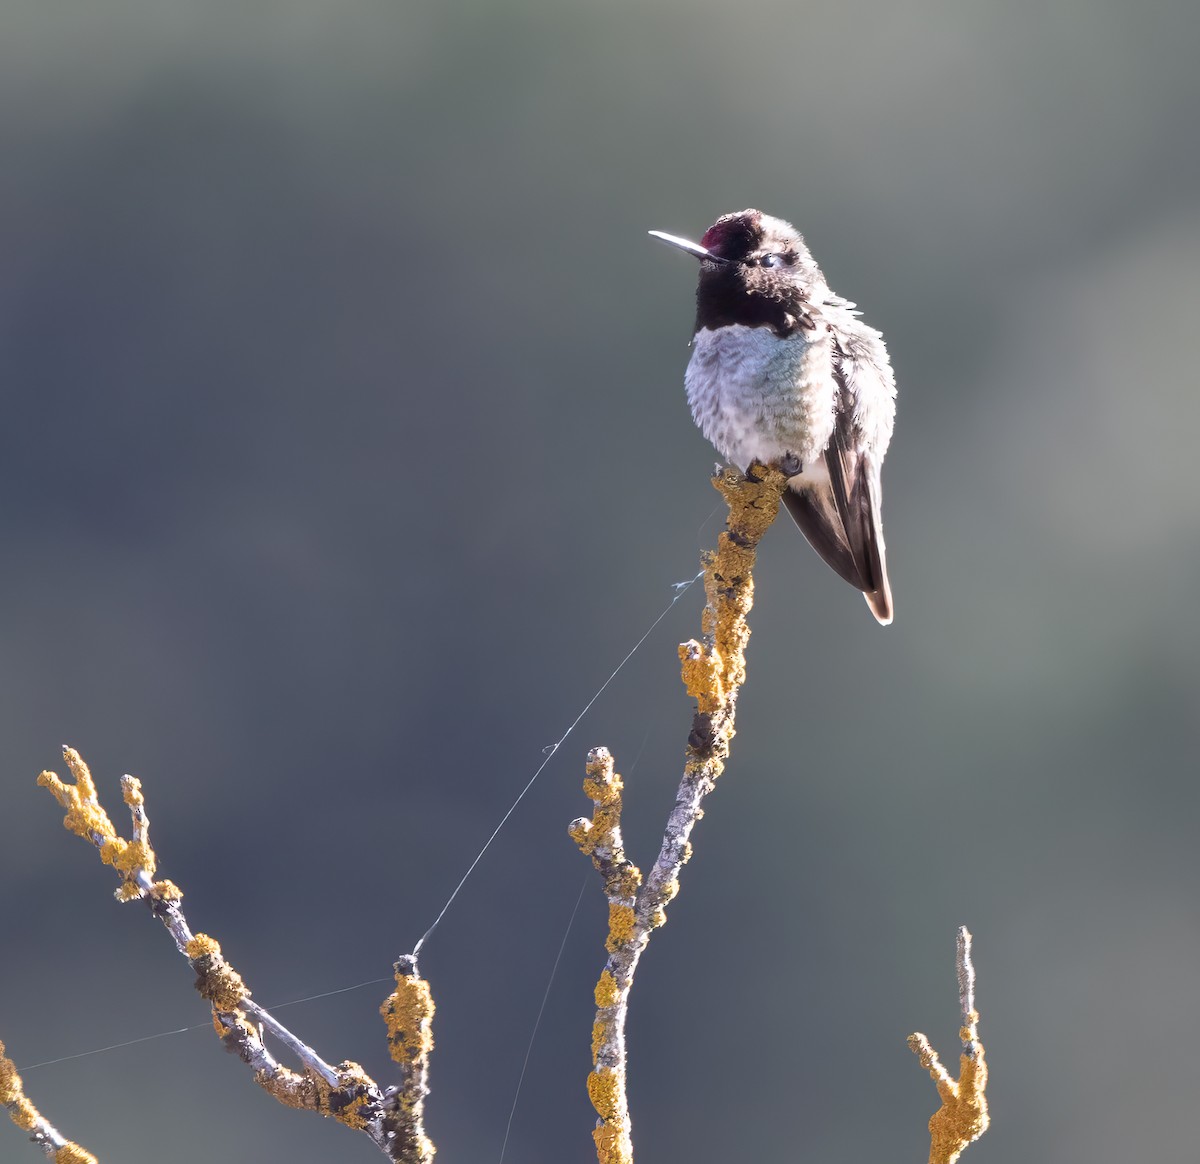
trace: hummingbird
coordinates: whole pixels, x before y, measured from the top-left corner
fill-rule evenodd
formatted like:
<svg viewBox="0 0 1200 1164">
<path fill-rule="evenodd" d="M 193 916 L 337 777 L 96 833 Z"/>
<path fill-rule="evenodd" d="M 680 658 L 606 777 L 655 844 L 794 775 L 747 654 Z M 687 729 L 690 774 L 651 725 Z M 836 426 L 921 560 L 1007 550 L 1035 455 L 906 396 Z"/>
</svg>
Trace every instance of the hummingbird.
<svg viewBox="0 0 1200 1164">
<path fill-rule="evenodd" d="M 693 420 L 721 455 L 744 472 L 753 461 L 778 464 L 790 476 L 783 503 L 810 544 L 828 565 L 862 593 L 877 621 L 886 626 L 894 618 L 881 521 L 881 466 L 892 434 L 895 412 L 895 381 L 882 334 L 862 322 L 854 304 L 832 292 L 801 235 L 790 223 L 752 209 L 720 216 L 697 242 L 658 231 L 649 234 L 699 259 L 696 323 L 684 382 Z"/>
</svg>

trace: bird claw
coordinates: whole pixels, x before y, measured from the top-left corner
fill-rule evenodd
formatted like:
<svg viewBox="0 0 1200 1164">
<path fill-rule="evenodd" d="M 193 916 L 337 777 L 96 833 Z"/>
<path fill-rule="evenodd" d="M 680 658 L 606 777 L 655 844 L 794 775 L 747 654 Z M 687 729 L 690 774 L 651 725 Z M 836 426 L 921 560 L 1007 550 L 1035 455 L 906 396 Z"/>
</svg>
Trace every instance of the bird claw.
<svg viewBox="0 0 1200 1164">
<path fill-rule="evenodd" d="M 783 455 L 779 462 L 779 468 L 785 477 L 790 478 L 800 475 L 803 471 L 803 465 L 799 457 L 795 454 L 790 452 Z"/>
</svg>

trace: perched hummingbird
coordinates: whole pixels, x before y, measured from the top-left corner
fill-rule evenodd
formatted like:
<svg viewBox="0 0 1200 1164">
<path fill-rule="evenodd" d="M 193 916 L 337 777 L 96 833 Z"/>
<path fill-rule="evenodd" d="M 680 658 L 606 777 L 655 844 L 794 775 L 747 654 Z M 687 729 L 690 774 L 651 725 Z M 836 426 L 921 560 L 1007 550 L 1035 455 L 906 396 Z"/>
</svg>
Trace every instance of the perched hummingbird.
<svg viewBox="0 0 1200 1164">
<path fill-rule="evenodd" d="M 840 576 L 862 591 L 873 614 L 885 626 L 894 618 L 882 530 L 880 470 L 892 433 L 895 413 L 895 381 L 882 335 L 861 321 L 854 304 L 833 293 L 799 233 L 786 221 L 750 209 L 720 216 L 698 243 L 654 230 L 648 233 L 700 260 L 695 332 L 684 384 L 694 421 L 722 456 L 744 471 L 754 461 L 779 463 L 792 477 L 782 500 L 810 544 Z"/>
</svg>

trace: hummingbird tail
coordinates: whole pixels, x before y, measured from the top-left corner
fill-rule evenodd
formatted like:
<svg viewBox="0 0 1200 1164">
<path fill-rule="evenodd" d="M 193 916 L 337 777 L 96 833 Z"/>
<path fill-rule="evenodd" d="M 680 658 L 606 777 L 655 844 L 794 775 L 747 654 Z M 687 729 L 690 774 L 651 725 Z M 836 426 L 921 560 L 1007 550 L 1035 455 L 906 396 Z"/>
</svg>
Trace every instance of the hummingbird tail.
<svg viewBox="0 0 1200 1164">
<path fill-rule="evenodd" d="M 883 576 L 881 588 L 873 591 L 864 591 L 864 597 L 869 607 L 879 623 L 886 626 L 893 621 L 894 611 L 889 583 L 885 572 Z"/>
</svg>

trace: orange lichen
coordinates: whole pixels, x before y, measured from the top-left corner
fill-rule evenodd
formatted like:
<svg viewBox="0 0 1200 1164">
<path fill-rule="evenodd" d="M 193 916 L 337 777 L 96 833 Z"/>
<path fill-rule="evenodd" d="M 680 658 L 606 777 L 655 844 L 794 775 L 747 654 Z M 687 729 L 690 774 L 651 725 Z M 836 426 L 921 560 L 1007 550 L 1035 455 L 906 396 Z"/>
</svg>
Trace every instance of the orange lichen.
<svg viewBox="0 0 1200 1164">
<path fill-rule="evenodd" d="M 185 952 L 188 958 L 193 960 L 206 956 L 220 956 L 221 948 L 218 942 L 207 934 L 199 933 L 191 938 L 186 945 Z"/>
<path fill-rule="evenodd" d="M 619 775 L 611 771 L 612 763 L 611 757 L 608 761 L 608 771 L 604 773 L 590 773 L 583 785 L 584 792 L 591 799 L 600 804 L 605 804 L 619 797 L 623 789 L 623 783 Z"/>
<path fill-rule="evenodd" d="M 598 1008 L 607 1008 L 613 1006 L 619 999 L 620 991 L 617 983 L 610 970 L 606 969 L 601 973 L 594 992 L 595 1002 Z"/>
<path fill-rule="evenodd" d="M 22 1081 L 13 1061 L 6 1056 L 4 1044 L 0 1040 L 0 1105 L 7 1107 L 12 1122 L 24 1131 L 30 1132 L 39 1124 L 41 1117 L 36 1108 L 24 1095 Z"/>
<path fill-rule="evenodd" d="M 102 863 L 116 867 L 118 862 L 122 857 L 129 843 L 121 837 L 115 836 L 99 846 L 99 852 Z"/>
<path fill-rule="evenodd" d="M 56 1164 L 98 1164 L 96 1157 L 92 1154 L 73 1142 L 68 1142 L 56 1151 L 53 1158 Z"/>
<path fill-rule="evenodd" d="M 147 876 L 152 878 L 156 869 L 156 855 L 148 843 L 139 841 L 125 843 L 122 850 L 111 862 L 119 872 L 127 875 L 140 870 L 145 872 Z"/>
<path fill-rule="evenodd" d="M 618 798 L 598 803 L 591 822 L 593 837 L 592 841 L 593 847 L 601 845 L 611 845 L 616 840 L 615 835 L 620 826 L 622 806 L 621 800 Z"/>
<path fill-rule="evenodd" d="M 219 942 L 204 934 L 197 934 L 186 944 L 185 951 L 197 974 L 196 988 L 199 993 L 213 1004 L 215 1010 L 228 1013 L 233 1011 L 251 994 L 241 977 L 222 956 Z"/>
<path fill-rule="evenodd" d="M 601 1123 L 592 1131 L 600 1164 L 628 1164 L 632 1159 L 631 1146 L 627 1131 L 606 1123 Z"/>
<path fill-rule="evenodd" d="M 250 993 L 241 976 L 225 962 L 204 976 L 203 981 L 196 986 L 202 996 L 211 1001 L 215 1008 L 223 1012 L 230 1012 L 236 1009 Z"/>
<path fill-rule="evenodd" d="M 65 828 L 82 838 L 101 845 L 116 839 L 116 831 L 107 815 L 96 800 L 95 786 L 86 765 L 73 749 L 64 749 L 64 757 L 76 780 L 75 784 L 63 783 L 54 772 L 46 770 L 39 775 L 37 783 L 50 791 L 66 811 L 63 823 Z"/>
<path fill-rule="evenodd" d="M 7 1058 L 4 1043 L 0 1040 L 0 1105 L 6 1105 L 14 1102 L 22 1096 L 23 1090 L 21 1079 L 12 1060 Z"/>
<path fill-rule="evenodd" d="M 394 1061 L 403 1065 L 411 1064 L 415 1060 L 429 1055 L 433 1048 L 432 1023 L 435 1007 L 428 981 L 418 976 L 396 972 L 396 988 L 383 1002 L 380 1011 L 385 1020 L 389 1050 Z"/>
<path fill-rule="evenodd" d="M 44 1137 L 54 1132 L 23 1092 L 23 1085 L 14 1063 L 6 1055 L 4 1044 L 0 1040 L 0 1106 L 7 1107 L 11 1121 L 24 1132 L 40 1134 Z M 96 1158 L 77 1144 L 68 1141 L 55 1151 L 54 1160 L 63 1164 L 97 1164 Z"/>
<path fill-rule="evenodd" d="M 713 477 L 714 486 L 721 492 L 729 507 L 728 529 L 719 536 L 717 550 L 704 558 L 706 592 L 712 614 L 704 629 L 713 638 L 712 661 L 721 667 L 721 680 L 725 689 L 734 689 L 745 681 L 745 649 L 750 635 L 746 619 L 752 606 L 754 594 L 752 574 L 758 542 L 777 515 L 786 479 L 778 469 L 756 465 L 751 466 L 751 478 L 730 469 Z"/>
<path fill-rule="evenodd" d="M 631 1164 L 633 1158 L 628 1115 L 625 1107 L 623 1073 L 599 1067 L 589 1074 L 587 1085 L 589 1096 L 601 1119 L 593 1133 L 599 1164 Z"/>
<path fill-rule="evenodd" d="M 258 1070 L 253 1077 L 260 1087 L 284 1106 L 300 1110 L 318 1111 L 320 1088 L 317 1079 L 307 1073 L 298 1073 L 279 1065 L 275 1071 Z"/>
<path fill-rule="evenodd" d="M 9 1107 L 11 1122 L 26 1132 L 32 1131 L 39 1124 L 41 1117 L 35 1106 L 26 1097 L 22 1096 Z"/>
<path fill-rule="evenodd" d="M 616 1117 L 620 1095 L 619 1081 L 617 1072 L 603 1068 L 598 1068 L 589 1074 L 587 1085 L 588 1093 L 595 1109 L 602 1119 L 610 1120 Z"/>
<path fill-rule="evenodd" d="M 610 952 L 626 944 L 634 935 L 636 924 L 636 914 L 634 909 L 630 906 L 613 902 L 609 907 L 609 934 L 607 942 L 607 947 Z"/>
<path fill-rule="evenodd" d="M 711 714 L 721 706 L 726 696 L 723 674 L 724 667 L 721 659 L 713 654 L 694 639 L 679 645 L 678 651 L 681 664 L 681 676 L 689 696 L 696 700 L 700 711 Z"/>
<path fill-rule="evenodd" d="M 336 1092 L 323 1087 L 322 1094 L 326 1107 L 321 1114 L 329 1115 L 351 1128 L 361 1131 L 366 1125 L 372 1101 L 371 1092 L 378 1091 L 374 1081 L 358 1063 L 343 1060 L 336 1069 L 340 1086 Z M 343 1102 L 343 1095 L 349 1095 L 349 1102 Z M 335 1093 L 338 1097 L 338 1103 L 334 1103 Z"/>
<path fill-rule="evenodd" d="M 114 893 L 118 901 L 134 900 L 144 895 L 142 875 L 152 878 L 156 870 L 156 856 L 145 835 L 147 825 L 143 807 L 144 799 L 139 781 L 129 775 L 122 778 L 124 800 L 134 813 L 136 839 L 132 841 L 120 837 L 96 797 L 95 784 L 88 767 L 75 749 L 63 748 L 64 759 L 75 780 L 74 784 L 64 783 L 51 771 L 43 771 L 38 778 L 39 785 L 48 788 L 67 812 L 63 822 L 68 830 L 96 845 L 103 863 L 112 866 L 122 875 L 123 883 Z"/>
<path fill-rule="evenodd" d="M 586 795 L 598 804 L 607 804 L 619 800 L 623 789 L 623 782 L 619 774 L 615 772 L 613 756 L 605 749 L 597 749 L 590 754 L 585 770 L 586 776 L 583 787 Z"/>
<path fill-rule="evenodd" d="M 347 1061 L 335 1068 L 339 1085 L 335 1089 L 323 1078 L 307 1069 L 299 1073 L 279 1065 L 272 1071 L 260 1070 L 255 1073 L 255 1082 L 280 1103 L 294 1109 L 311 1111 L 327 1118 L 332 1118 L 356 1130 L 361 1130 L 366 1126 L 376 1085 L 359 1064 Z"/>
<path fill-rule="evenodd" d="M 960 1058 L 960 1075 L 958 1081 L 951 1078 L 925 1037 L 919 1034 L 909 1035 L 908 1044 L 931 1075 L 943 1104 L 928 1123 L 931 1138 L 929 1164 L 955 1164 L 967 1145 L 982 1136 L 990 1124 L 986 1098 L 987 1068 L 983 1045 L 978 1040 L 975 1024 L 978 1020 L 978 1012 L 971 1012 L 971 1023 L 959 1031 L 963 1042 L 972 1042 L 976 1051 L 973 1056 L 964 1053 Z"/>
</svg>

